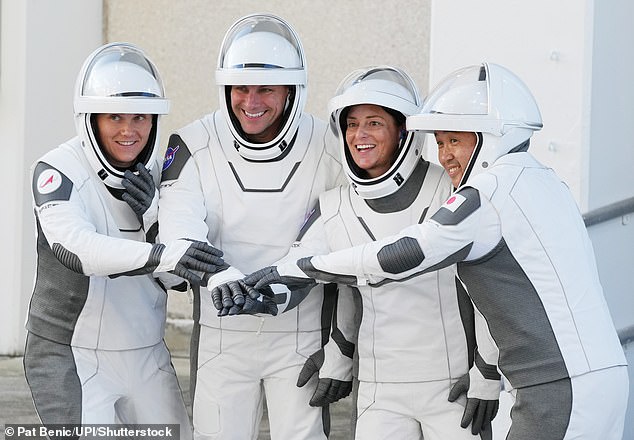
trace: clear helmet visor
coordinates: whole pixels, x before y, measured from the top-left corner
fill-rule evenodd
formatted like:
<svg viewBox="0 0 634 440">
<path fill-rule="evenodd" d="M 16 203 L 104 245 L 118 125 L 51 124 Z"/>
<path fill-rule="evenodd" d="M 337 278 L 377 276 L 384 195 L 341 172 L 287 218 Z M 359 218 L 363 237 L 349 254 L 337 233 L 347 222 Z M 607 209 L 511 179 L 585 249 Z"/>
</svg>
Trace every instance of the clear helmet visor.
<svg viewBox="0 0 634 440">
<path fill-rule="evenodd" d="M 164 88 L 156 68 L 139 49 L 131 45 L 121 44 L 113 44 L 105 47 L 97 53 L 93 55 L 85 65 L 78 79 L 77 90 L 75 100 L 75 113 L 127 113 L 150 114 L 167 114 L 169 109 L 169 103 L 164 96 Z"/>
<path fill-rule="evenodd" d="M 422 112 L 424 113 L 462 115 L 487 115 L 489 112 L 489 107 L 488 88 L 485 74 L 483 74 L 482 69 L 469 67 L 456 71 L 451 77 L 444 80 L 426 99 Z"/>
<path fill-rule="evenodd" d="M 491 63 L 485 63 L 460 69 L 444 78 L 433 90 L 425 101 L 420 113 L 407 118 L 407 129 L 432 133 L 437 131 L 481 133 L 481 144 L 474 150 L 469 167 L 462 179 L 463 184 L 472 175 L 476 175 L 491 166 L 497 159 L 523 145 L 534 133 L 542 128 L 541 114 L 532 93 L 519 77 L 505 67 Z"/>
<path fill-rule="evenodd" d="M 225 36 L 219 56 L 216 77 L 217 85 L 306 85 L 306 62 L 302 45 L 298 36 L 290 26 L 280 18 L 272 15 L 264 14 L 248 15 L 235 23 Z"/>
<path fill-rule="evenodd" d="M 426 99 L 420 114 L 412 116 L 407 122 L 408 129 L 428 131 L 465 131 L 489 133 L 495 136 L 502 136 L 510 130 L 519 127 L 538 131 L 542 126 L 540 113 L 533 96 L 523 82 L 511 72 L 501 66 L 489 63 L 485 63 L 481 65 L 462 68 L 444 78 L 433 90 Z"/>
<path fill-rule="evenodd" d="M 352 105 L 363 104 L 372 104 L 393 109 L 407 116 L 417 113 L 420 109 L 421 101 L 418 90 L 412 79 L 400 69 L 388 66 L 377 66 L 368 68 L 358 69 L 352 72 L 341 81 L 333 98 L 329 101 L 328 108 L 330 115 L 331 128 L 336 134 L 338 127 L 340 111 Z"/>
<path fill-rule="evenodd" d="M 357 69 L 346 76 L 340 83 L 335 94 L 337 96 L 342 95 L 350 89 L 357 88 L 364 90 L 379 90 L 392 93 L 403 97 L 409 96 L 410 100 L 414 102 L 419 102 L 419 95 L 416 87 L 409 76 L 399 69 L 388 66 L 376 66 L 376 67 Z M 373 81 L 381 81 L 385 86 L 388 82 L 390 85 L 386 87 L 372 87 Z M 402 90 L 396 90 L 392 91 L 393 88 Z"/>
</svg>

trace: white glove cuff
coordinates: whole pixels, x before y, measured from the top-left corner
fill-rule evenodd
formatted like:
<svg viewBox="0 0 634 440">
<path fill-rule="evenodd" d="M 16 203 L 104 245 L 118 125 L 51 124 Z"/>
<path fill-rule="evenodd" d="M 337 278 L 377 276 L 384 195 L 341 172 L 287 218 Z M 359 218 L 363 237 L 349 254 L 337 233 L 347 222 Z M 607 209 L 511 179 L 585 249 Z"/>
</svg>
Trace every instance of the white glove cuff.
<svg viewBox="0 0 634 440">
<path fill-rule="evenodd" d="M 300 278 L 309 279 L 309 278 L 298 266 L 295 262 L 287 262 L 276 266 L 278 272 L 280 276 L 284 277 L 284 276 Z"/>
<path fill-rule="evenodd" d="M 192 244 L 192 242 L 185 240 L 176 240 L 165 244 L 165 247 L 161 255 L 159 264 L 154 271 L 155 273 L 172 271 Z"/>
<path fill-rule="evenodd" d="M 482 400 L 498 400 L 501 389 L 501 380 L 494 380 L 486 379 L 475 365 L 469 370 L 469 389 L 467 393 L 467 398 L 476 398 Z"/>
<path fill-rule="evenodd" d="M 330 378 L 342 381 L 352 381 L 352 359 L 342 354 L 335 342 L 331 339 L 324 347 L 324 362 L 319 371 L 319 378 Z"/>
<path fill-rule="evenodd" d="M 158 207 L 159 193 L 158 188 L 154 194 L 151 204 L 142 217 L 143 227 L 146 232 L 150 229 L 152 225 L 158 221 Z"/>
<path fill-rule="evenodd" d="M 238 280 L 244 278 L 245 275 L 239 270 L 232 266 L 220 272 L 215 274 L 209 278 L 207 288 L 210 292 L 214 288 L 222 284 L 232 281 Z"/>
</svg>

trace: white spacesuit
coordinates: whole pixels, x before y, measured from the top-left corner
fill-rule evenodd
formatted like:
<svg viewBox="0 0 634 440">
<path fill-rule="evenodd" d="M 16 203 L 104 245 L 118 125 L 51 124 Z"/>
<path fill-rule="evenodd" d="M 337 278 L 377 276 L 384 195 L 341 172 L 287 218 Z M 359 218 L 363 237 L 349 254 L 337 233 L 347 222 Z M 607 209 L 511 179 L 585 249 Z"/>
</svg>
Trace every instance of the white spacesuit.
<svg viewBox="0 0 634 440">
<path fill-rule="evenodd" d="M 292 280 L 297 284 L 302 277 L 326 280 L 352 276 L 360 283 L 374 284 L 404 279 L 457 262 L 458 273 L 475 305 L 486 319 L 496 350 L 482 355 L 484 359 L 497 365 L 515 399 L 508 439 L 621 439 L 628 394 L 626 362 L 604 298 L 597 272 L 592 247 L 576 204 L 567 187 L 553 172 L 536 161 L 526 150 L 532 133 L 542 127 L 539 110 L 529 90 L 513 73 L 498 65 L 484 64 L 459 70 L 442 81 L 428 97 L 421 113 L 408 119 L 408 129 L 430 132 L 475 132 L 478 140 L 460 187 L 430 219 L 405 229 L 395 236 L 328 255 L 308 258 L 260 273 L 256 289 L 269 282 Z"/>
<path fill-rule="evenodd" d="M 37 272 L 26 325 L 28 333 L 24 359 L 26 376 L 38 414 L 44 424 L 131 423 L 181 423 L 181 438 L 191 438 L 191 429 L 175 372 L 163 339 L 166 314 L 166 292 L 154 277 L 161 271 L 172 271 L 194 282 L 198 276 L 187 269 L 211 271 L 210 265 L 187 263 L 188 251 L 195 243 L 183 241 L 166 244 L 153 244 L 145 240 L 155 228 L 158 197 L 154 197 L 160 167 L 156 159 L 160 115 L 167 113 L 169 107 L 158 72 L 140 49 L 125 43 L 113 43 L 99 48 L 88 57 L 77 79 L 74 106 L 78 136 L 45 154 L 32 167 L 33 201 L 37 231 Z M 113 166 L 105 152 L 96 121 L 97 113 L 112 115 L 152 115 L 151 132 L 134 165 L 126 170 Z M 136 183 L 147 184 L 148 194 L 140 194 Z M 133 141 L 125 141 L 125 133 L 120 135 L 124 150 Z M 201 252 L 211 247 L 201 243 Z M 224 264 L 219 257 L 215 263 Z"/>
<path fill-rule="evenodd" d="M 473 326 L 473 312 L 468 298 L 459 306 L 454 265 L 401 283 L 382 286 L 361 285 L 357 287 L 362 299 L 357 347 L 359 388 L 357 402 L 356 439 L 372 438 L 445 439 L 476 438 L 470 431 L 459 427 L 465 407 L 448 399 L 450 386 L 467 372 L 475 341 L 467 341 L 467 333 L 473 338 L 473 329 L 463 327 L 461 312 L 468 316 L 464 325 Z M 398 153 L 389 169 L 379 177 L 371 178 L 362 174 L 352 158 L 346 140 L 346 115 L 351 107 L 360 104 L 373 104 L 399 112 L 404 118 L 419 111 L 421 103 L 415 84 L 405 72 L 389 66 L 377 66 L 354 71 L 344 79 L 329 105 L 332 127 L 338 132 L 343 163 L 350 185 L 332 190 L 320 195 L 319 206 L 320 216 L 313 221 L 300 242 L 293 246 L 293 252 L 305 253 L 310 249 L 301 249 L 321 241 L 328 243 L 328 252 L 370 242 L 396 233 L 408 225 L 419 223 L 438 209 L 451 193 L 451 181 L 441 168 L 422 159 L 423 136 L 410 132 L 402 133 Z M 351 296 L 340 293 L 336 328 L 347 337 L 354 319 L 350 304 Z M 331 377 L 329 354 L 338 352 L 326 348 L 324 365 L 319 372 L 320 377 Z M 492 381 L 493 391 L 499 393 L 499 378 Z"/>
<path fill-rule="evenodd" d="M 241 279 L 243 274 L 272 263 L 287 254 L 320 193 L 335 186 L 343 179 L 334 138 L 325 123 L 303 112 L 306 98 L 306 63 L 299 37 L 286 22 L 272 15 L 250 15 L 239 20 L 228 30 L 222 45 L 216 76 L 220 98 L 220 109 L 182 128 L 170 137 L 161 179 L 159 221 L 161 241 L 182 238 L 205 240 L 223 250 L 225 261 L 232 266 L 209 280 L 209 288 L 228 280 Z M 195 295 L 192 358 L 194 434 L 196 438 L 248 439 L 257 438 L 265 394 L 272 439 L 326 439 L 327 411 L 307 405 L 313 392 L 310 387 L 296 388 L 297 375 L 308 356 L 318 350 L 326 337 L 336 296 L 327 296 L 320 286 L 303 304 L 292 312 L 276 317 L 237 316 L 219 317 L 207 290 Z M 277 135 L 269 142 L 255 143 L 245 134 L 231 109 L 231 88 L 250 85 L 289 85 L 290 93 Z"/>
</svg>

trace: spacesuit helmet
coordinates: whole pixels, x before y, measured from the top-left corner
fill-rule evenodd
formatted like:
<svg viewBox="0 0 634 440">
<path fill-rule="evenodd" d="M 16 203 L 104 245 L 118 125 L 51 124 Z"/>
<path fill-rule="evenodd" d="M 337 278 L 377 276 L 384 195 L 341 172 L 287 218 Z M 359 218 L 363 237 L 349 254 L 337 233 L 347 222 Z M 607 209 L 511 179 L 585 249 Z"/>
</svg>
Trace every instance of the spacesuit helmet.
<svg viewBox="0 0 634 440">
<path fill-rule="evenodd" d="M 229 28 L 222 43 L 215 77 L 219 90 L 220 109 L 229 124 L 236 148 L 241 155 L 250 160 L 261 161 L 272 160 L 280 156 L 294 141 L 299 123 L 305 106 L 307 83 L 306 60 L 299 36 L 289 24 L 279 17 L 269 14 L 251 14 L 240 19 Z M 282 116 L 281 129 L 270 142 L 258 143 L 250 141 L 243 131 L 231 108 L 231 87 L 240 85 L 282 85 L 289 86 L 289 95 Z"/>
<path fill-rule="evenodd" d="M 165 97 L 162 81 L 157 68 L 138 47 L 128 43 L 111 43 L 97 48 L 85 61 L 76 80 L 74 100 L 74 109 L 76 129 L 87 159 L 97 174 L 107 186 L 118 189 L 124 188 L 121 183 L 125 170 L 114 166 L 109 162 L 100 145 L 94 115 L 101 113 L 108 114 L 154 114 L 152 129 L 146 145 L 137 158 L 146 168 L 151 169 L 154 164 L 159 144 L 159 115 L 167 114 L 169 110 L 169 102 Z"/>
<path fill-rule="evenodd" d="M 398 113 L 403 119 L 420 111 L 422 100 L 413 79 L 401 69 L 385 65 L 380 65 L 358 69 L 350 73 L 341 81 L 333 98 L 329 101 L 330 127 L 338 137 L 344 170 L 350 184 L 361 197 L 368 199 L 380 198 L 393 193 L 410 177 L 421 155 L 424 137 L 422 134 L 411 132 L 402 132 L 395 159 L 390 168 L 383 175 L 373 178 L 367 177 L 355 163 L 350 153 L 346 140 L 346 117 L 351 106 L 362 104 L 371 104 L 380 106 L 393 115 Z"/>
<path fill-rule="evenodd" d="M 437 131 L 466 132 L 476 132 L 478 141 L 459 185 L 466 183 L 469 178 L 484 171 L 502 156 L 508 153 L 527 149 L 530 137 L 543 127 L 541 115 L 537 104 L 531 92 L 521 79 L 505 67 L 490 63 L 484 63 L 480 65 L 465 67 L 452 73 L 439 82 L 426 99 L 420 112 L 407 118 L 407 130 L 418 130 L 430 133 Z"/>
</svg>

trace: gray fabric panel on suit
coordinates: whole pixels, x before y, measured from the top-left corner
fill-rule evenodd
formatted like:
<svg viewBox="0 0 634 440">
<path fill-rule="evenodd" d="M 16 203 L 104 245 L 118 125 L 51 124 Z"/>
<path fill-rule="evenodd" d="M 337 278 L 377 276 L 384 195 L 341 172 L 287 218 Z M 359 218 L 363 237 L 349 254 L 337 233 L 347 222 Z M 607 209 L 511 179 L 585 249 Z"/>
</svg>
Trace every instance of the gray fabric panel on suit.
<svg viewBox="0 0 634 440">
<path fill-rule="evenodd" d="M 44 425 L 57 424 L 81 424 L 81 416 L 82 388 L 77 372 L 71 346 L 54 342 L 31 333 L 27 335 L 24 359 L 25 376 L 32 393 L 33 401 L 40 419 Z"/>
<path fill-rule="evenodd" d="M 560 440 L 564 438 L 568 427 L 572 408 L 572 388 L 570 378 L 533 386 L 517 389 L 516 400 L 511 411 L 512 424 L 506 439 L 511 440 Z"/>
</svg>

